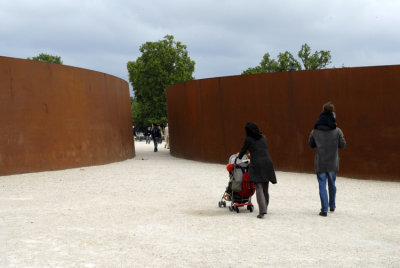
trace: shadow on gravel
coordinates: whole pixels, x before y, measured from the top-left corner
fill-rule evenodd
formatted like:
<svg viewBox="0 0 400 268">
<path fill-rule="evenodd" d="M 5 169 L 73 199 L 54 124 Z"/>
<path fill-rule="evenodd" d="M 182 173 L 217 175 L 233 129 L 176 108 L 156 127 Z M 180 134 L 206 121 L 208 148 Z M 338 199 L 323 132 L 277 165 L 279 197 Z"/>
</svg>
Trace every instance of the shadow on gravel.
<svg viewBox="0 0 400 268">
<path fill-rule="evenodd" d="M 190 210 L 186 211 L 187 214 L 197 216 L 224 216 L 232 214 L 236 215 L 245 214 L 254 214 L 244 210 L 239 213 L 234 212 L 230 212 L 228 208 L 222 208 L 218 210 Z"/>
</svg>

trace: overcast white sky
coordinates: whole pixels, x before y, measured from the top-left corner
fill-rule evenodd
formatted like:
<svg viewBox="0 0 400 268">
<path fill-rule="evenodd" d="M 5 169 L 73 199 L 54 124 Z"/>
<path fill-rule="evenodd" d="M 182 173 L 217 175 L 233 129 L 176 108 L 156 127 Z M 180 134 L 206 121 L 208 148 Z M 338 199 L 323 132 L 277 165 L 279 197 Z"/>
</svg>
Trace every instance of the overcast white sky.
<svg viewBox="0 0 400 268">
<path fill-rule="evenodd" d="M 194 75 L 196 79 L 240 74 L 243 70 L 258 65 L 266 51 L 274 58 L 281 52 L 288 51 L 297 57 L 297 53 L 304 42 L 310 45 L 312 50 L 331 50 L 332 64 L 328 67 L 347 67 L 400 64 L 400 0 L 223 0 L 54 0 L 0 0 L 0 56 L 23 58 L 31 57 L 44 53 L 60 56 L 65 64 L 107 73 L 128 80 L 126 63 L 140 57 L 139 46 L 145 42 L 162 40 L 165 35 L 170 34 L 187 46 L 190 58 L 196 62 Z"/>
</svg>

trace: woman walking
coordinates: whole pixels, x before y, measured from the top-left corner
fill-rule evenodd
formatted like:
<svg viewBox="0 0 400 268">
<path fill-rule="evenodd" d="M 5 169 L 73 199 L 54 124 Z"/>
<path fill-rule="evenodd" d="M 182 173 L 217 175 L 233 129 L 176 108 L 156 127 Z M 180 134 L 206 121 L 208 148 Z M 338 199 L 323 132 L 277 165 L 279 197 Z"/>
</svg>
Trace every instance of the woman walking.
<svg viewBox="0 0 400 268">
<path fill-rule="evenodd" d="M 268 191 L 269 181 L 274 184 L 277 182 L 272 160 L 268 152 L 266 137 L 260 132 L 258 126 L 254 123 L 248 122 L 245 126 L 246 137 L 238 156 L 240 160 L 246 152 L 249 151 L 251 159 L 250 160 L 249 173 L 250 181 L 255 183 L 256 189 L 256 195 L 259 211 L 258 218 L 263 218 L 265 213 L 266 215 L 269 202 L 269 195 Z"/>
</svg>

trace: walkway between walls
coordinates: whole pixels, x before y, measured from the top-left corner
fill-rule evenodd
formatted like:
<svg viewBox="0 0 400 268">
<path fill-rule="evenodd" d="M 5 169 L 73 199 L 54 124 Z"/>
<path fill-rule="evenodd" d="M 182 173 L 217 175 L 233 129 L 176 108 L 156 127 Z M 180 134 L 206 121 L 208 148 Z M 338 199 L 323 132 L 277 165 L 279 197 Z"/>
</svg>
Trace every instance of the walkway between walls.
<svg viewBox="0 0 400 268">
<path fill-rule="evenodd" d="M 318 216 L 320 206 L 317 181 L 315 175 L 277 172 L 278 184 L 270 186 L 271 201 L 266 217 L 261 220 L 256 218 L 258 208 L 255 203 L 255 212 L 251 213 L 243 209 L 238 213 L 217 207 L 228 181 L 228 174 L 225 169 L 225 165 L 196 162 L 172 157 L 162 143 L 157 153 L 153 153 L 153 144 L 149 145 L 144 142 L 135 142 L 136 158 L 105 165 L 49 172 L 44 172 L 0 177 L 0 267 L 187 267 L 299 267 L 400 267 L 400 228 L 399 224 L 400 183 L 356 180 L 338 177 L 337 210 L 325 218 Z"/>
</svg>

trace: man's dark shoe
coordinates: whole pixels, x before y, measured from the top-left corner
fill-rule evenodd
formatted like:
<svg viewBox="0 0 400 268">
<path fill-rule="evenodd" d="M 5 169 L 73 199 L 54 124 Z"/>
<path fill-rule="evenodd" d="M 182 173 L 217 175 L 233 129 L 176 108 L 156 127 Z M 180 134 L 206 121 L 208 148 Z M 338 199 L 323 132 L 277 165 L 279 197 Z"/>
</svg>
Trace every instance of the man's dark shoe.
<svg viewBox="0 0 400 268">
<path fill-rule="evenodd" d="M 260 218 L 260 219 L 264 217 L 264 214 L 260 214 L 256 216 L 258 217 L 256 218 Z"/>
<path fill-rule="evenodd" d="M 319 215 L 325 217 L 327 216 L 327 212 L 320 212 Z"/>
<path fill-rule="evenodd" d="M 333 212 L 335 211 L 335 208 L 330 208 L 330 211 Z"/>
</svg>

